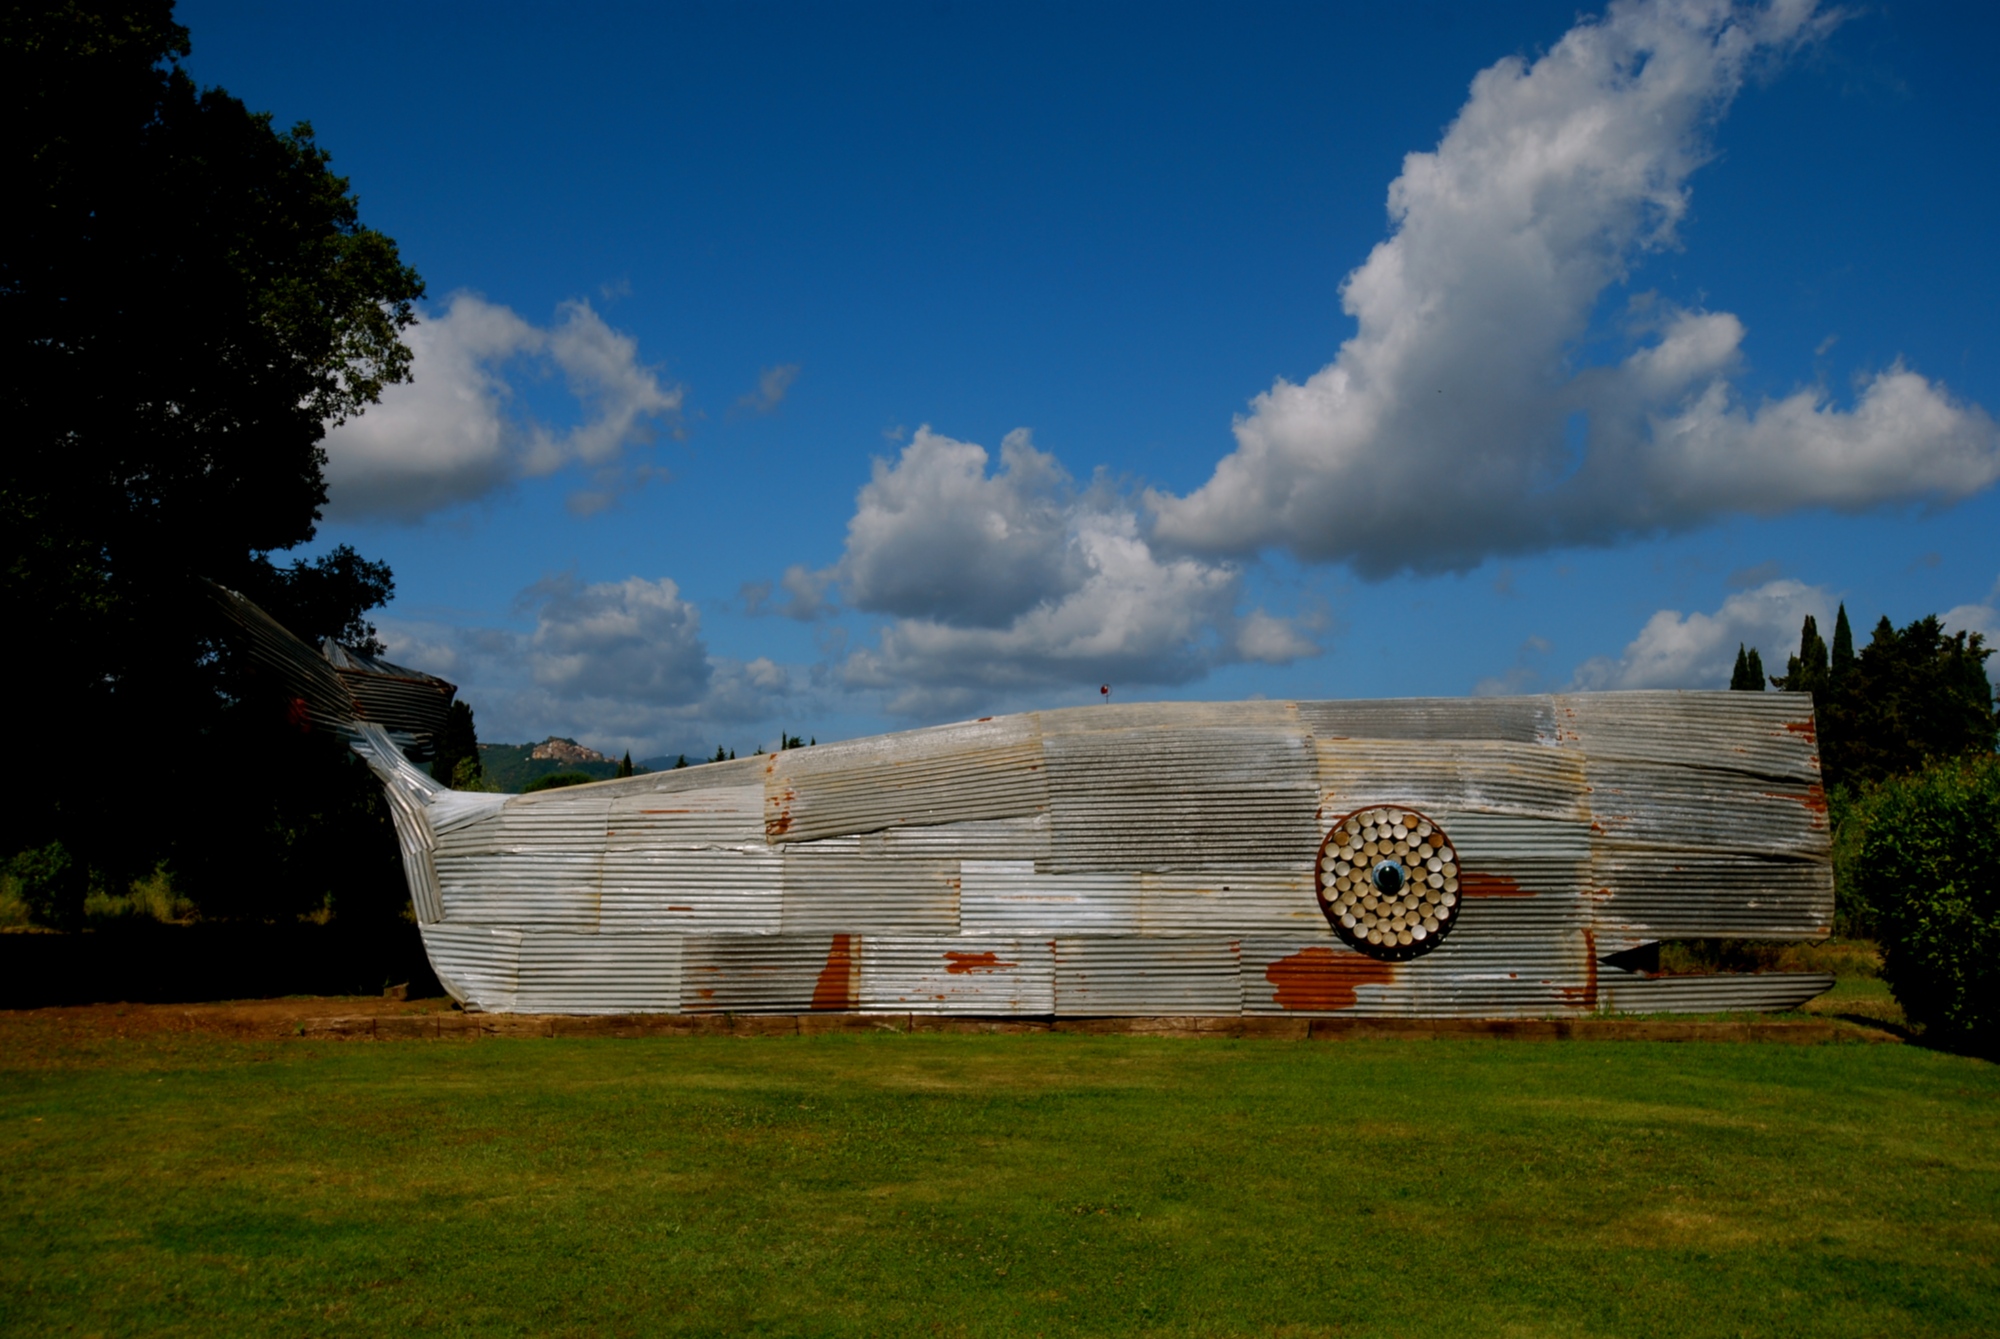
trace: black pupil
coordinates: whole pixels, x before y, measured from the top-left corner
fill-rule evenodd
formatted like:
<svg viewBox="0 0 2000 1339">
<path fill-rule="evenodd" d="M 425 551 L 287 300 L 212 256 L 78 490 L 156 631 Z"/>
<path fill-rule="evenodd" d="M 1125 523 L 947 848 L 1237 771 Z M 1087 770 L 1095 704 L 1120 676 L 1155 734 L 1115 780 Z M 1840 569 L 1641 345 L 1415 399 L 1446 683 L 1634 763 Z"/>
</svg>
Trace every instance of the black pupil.
<svg viewBox="0 0 2000 1339">
<path fill-rule="evenodd" d="M 1389 894 L 1400 892 L 1404 883 L 1404 872 L 1400 864 L 1393 862 L 1383 862 L 1373 873 L 1373 882 L 1379 891 Z"/>
</svg>

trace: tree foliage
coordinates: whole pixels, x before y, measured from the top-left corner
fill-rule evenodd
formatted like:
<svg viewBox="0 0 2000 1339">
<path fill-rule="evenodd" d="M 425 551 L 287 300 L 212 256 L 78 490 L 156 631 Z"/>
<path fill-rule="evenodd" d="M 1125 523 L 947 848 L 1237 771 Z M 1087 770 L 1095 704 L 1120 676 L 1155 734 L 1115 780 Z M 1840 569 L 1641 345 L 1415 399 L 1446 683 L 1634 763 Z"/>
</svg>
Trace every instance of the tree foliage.
<svg viewBox="0 0 2000 1339">
<path fill-rule="evenodd" d="M 436 743 L 432 777 L 445 785 L 461 789 L 478 789 L 483 776 L 473 710 L 467 702 L 453 701 L 445 727 Z"/>
<path fill-rule="evenodd" d="M 1992 752 L 2000 735 L 2000 722 L 1984 663 L 1992 653 L 1978 633 L 1947 634 L 1936 616 L 1921 617 L 1900 630 L 1883 616 L 1867 646 L 1857 655 L 1844 605 L 1839 608 L 1831 650 L 1824 641 L 1812 616 L 1804 618 L 1799 652 L 1788 657 L 1786 674 L 1770 678 L 1774 687 L 1813 694 L 1823 772 L 1828 786 L 1875 783 L 1919 769 L 1931 761 Z M 1747 655 L 1739 649 L 1738 676 L 1743 672 Z"/>
<path fill-rule="evenodd" d="M 1765 677 L 1761 657 L 1755 648 L 1747 648 L 1739 642 L 1739 650 L 1729 687 L 1733 691 L 1763 691 L 1765 687 Z"/>
<path fill-rule="evenodd" d="M 1863 831 L 1850 882 L 1869 911 L 1884 953 L 1884 973 L 1909 1019 L 1947 1040 L 1988 1050 L 2000 1045 L 2000 758 L 1991 755 L 1932 764 L 1912 776 L 1895 778 L 1863 795 Z"/>
<path fill-rule="evenodd" d="M 220 89 L 200 89 L 178 63 L 191 49 L 166 0 L 13 5 L 0 16 L 0 156 L 11 199 L 0 215 L 0 387 L 11 435 L 0 465 L 0 611 L 16 638 L 37 649 L 37 704 L 15 745 L 62 776 L 7 811 L 0 840 L 9 851 L 61 846 L 73 863 L 114 884 L 167 858 L 207 909 L 241 903 L 238 870 L 258 869 L 268 891 L 316 822 L 355 860 L 381 855 L 380 806 L 344 754 L 301 739 L 263 704 L 217 634 L 194 578 L 204 575 L 243 591 L 308 641 L 330 636 L 380 650 L 364 614 L 391 594 L 390 570 L 343 547 L 315 561 L 274 562 L 271 555 L 312 540 L 324 499 L 325 426 L 358 412 L 409 370 L 410 353 L 400 338 L 423 286 L 387 236 L 361 225 L 356 201 L 305 123 L 283 131 Z M 145 761 L 146 795 L 125 791 L 110 822 L 106 760 Z M 336 860 L 297 896 L 330 895 L 333 876 L 355 874 L 354 860 Z M 256 768 L 259 786 L 230 785 L 240 768 Z"/>
</svg>

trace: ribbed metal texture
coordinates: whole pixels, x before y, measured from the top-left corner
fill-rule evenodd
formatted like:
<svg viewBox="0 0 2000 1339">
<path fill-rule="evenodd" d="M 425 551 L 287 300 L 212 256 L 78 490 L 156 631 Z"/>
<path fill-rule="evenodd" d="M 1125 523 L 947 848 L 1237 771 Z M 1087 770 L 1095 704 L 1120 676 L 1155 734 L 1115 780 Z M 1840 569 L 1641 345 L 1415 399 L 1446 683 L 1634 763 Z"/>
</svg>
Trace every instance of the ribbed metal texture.
<svg viewBox="0 0 2000 1339">
<path fill-rule="evenodd" d="M 1316 849 L 1317 765 L 1310 742 L 1297 724 L 1214 724 L 1197 730 L 1174 726 L 1172 704 L 1161 704 L 1152 722 L 1116 728 L 1049 732 L 1046 737 L 1051 831 L 1051 871 L 1122 870 L 1138 871 L 1260 869 L 1309 863 Z"/>
<path fill-rule="evenodd" d="M 1606 839 L 1623 844 L 1651 844 L 1686 849 L 1810 858 L 1829 849 L 1827 806 L 1817 782 L 1782 781 L 1727 771 L 1592 760 L 1587 769 L 1594 826 Z"/>
<path fill-rule="evenodd" d="M 1047 790 L 1037 718 L 1029 714 L 782 752 L 769 758 L 765 783 L 766 835 L 772 842 L 794 842 L 872 832 L 888 828 L 1034 815 L 1047 809 Z"/>
<path fill-rule="evenodd" d="M 1831 866 L 1822 860 L 1715 853 L 1683 849 L 1630 848 L 1607 842 L 1598 845 L 1591 866 L 1591 882 L 1601 893 L 1595 919 L 1601 933 L 1645 940 L 1720 937 L 1779 939 L 1811 937 L 1830 932 L 1833 894 Z"/>
<path fill-rule="evenodd" d="M 390 794 L 419 912 L 441 968 L 474 1007 L 620 1011 L 905 1011 L 990 1015 L 1252 1012 L 1400 1016 L 1543 1016 L 1618 1007 L 1717 1008 L 1700 987 L 1659 984 L 1603 966 L 1602 956 L 1667 936 L 1823 937 L 1831 919 L 1830 863 L 1806 698 L 1780 694 L 1645 694 L 1481 702 L 1158 704 L 1046 712 L 517 797 L 453 796 L 408 763 L 379 726 L 349 727 Z M 1391 966 L 1334 940 L 1314 895 L 1318 845 L 1329 824 L 1358 807 L 1401 804 L 1422 810 L 1452 842 L 1460 870 L 1460 917 L 1435 952 Z"/>
<path fill-rule="evenodd" d="M 1076 934 L 1132 935 L 1141 932 L 1141 876 L 1135 872 L 1037 873 L 1034 861 L 966 861 L 961 864 L 960 930 L 965 936 L 1000 936 Z"/>
<path fill-rule="evenodd" d="M 1299 719 L 1317 740 L 1440 741 L 1484 741 L 1524 744 L 1553 744 L 1557 738 L 1555 697 L 1541 696 L 1509 698 L 1421 698 L 1374 701 L 1314 701 L 1295 704 Z"/>
<path fill-rule="evenodd" d="M 948 1015 L 998 1016 L 1021 1015 L 1047 1016 L 1054 1012 L 1054 952 L 1050 941 L 926 937 L 864 936 L 861 942 L 861 1010 L 869 1012 L 917 1012 Z"/>
<path fill-rule="evenodd" d="M 1584 759 L 1578 752 L 1543 745 L 1495 741 L 1469 741 L 1321 739 L 1317 741 L 1319 776 L 1327 811 L 1348 812 L 1372 804 L 1403 803 L 1434 817 L 1444 810 L 1532 816 L 1578 822 L 1587 820 L 1588 804 Z"/>
<path fill-rule="evenodd" d="M 1152 1015 L 1233 1015 L 1241 1012 L 1242 998 L 1238 944 L 1234 939 L 1127 937 L 1060 938 L 1055 941 L 1054 1012 L 1068 1017 Z"/>
<path fill-rule="evenodd" d="M 798 1013 L 820 1008 L 845 1011 L 858 1007 L 859 944 L 848 936 L 815 935 L 687 936 L 682 954 L 681 1009 L 690 1013 L 757 1012 Z"/>
<path fill-rule="evenodd" d="M 519 982 L 521 931 L 496 926 L 428 924 L 421 931 L 432 968 L 449 994 L 468 1008 L 486 1012 L 512 1012 Z"/>
<path fill-rule="evenodd" d="M 1559 736 L 1596 762 L 1662 763 L 1714 772 L 1732 770 L 1760 776 L 1804 782 L 1819 781 L 1820 770 L 1810 698 L 1804 694 L 1646 691 L 1566 696 L 1556 699 Z"/>
<path fill-rule="evenodd" d="M 410 763 L 380 726 L 358 723 L 351 726 L 351 747 L 365 760 L 383 786 L 395 829 L 415 915 L 420 925 L 440 921 L 444 915 L 440 883 L 434 861 L 436 842 L 430 809 L 448 793 Z"/>
<path fill-rule="evenodd" d="M 959 862 L 884 859 L 863 856 L 858 838 L 847 837 L 783 846 L 783 930 L 787 932 L 838 931 L 864 933 L 955 935 L 959 929 Z"/>
<path fill-rule="evenodd" d="M 582 934 L 536 931 L 522 933 L 519 949 L 519 982 L 511 1007 L 518 1012 L 582 1014 L 676 1012 L 680 1006 L 683 940 L 679 934 Z"/>
<path fill-rule="evenodd" d="M 1628 1013 L 1679 1012 L 1761 1012 L 1793 1009 L 1831 988 L 1835 979 L 1828 973 L 1764 973 L 1760 974 L 1644 978 L 1620 973 L 1603 986 L 1603 1007 Z"/>
</svg>

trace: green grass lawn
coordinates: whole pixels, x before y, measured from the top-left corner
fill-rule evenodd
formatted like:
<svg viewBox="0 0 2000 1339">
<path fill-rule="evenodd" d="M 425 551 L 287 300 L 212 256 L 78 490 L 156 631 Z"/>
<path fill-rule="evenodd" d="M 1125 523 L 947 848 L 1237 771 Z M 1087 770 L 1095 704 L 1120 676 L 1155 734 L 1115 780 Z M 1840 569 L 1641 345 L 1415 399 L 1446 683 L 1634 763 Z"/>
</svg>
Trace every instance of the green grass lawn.
<svg viewBox="0 0 2000 1339">
<path fill-rule="evenodd" d="M 63 1044 L 18 1023 L 0 1033 L 0 1329 L 10 1334 L 805 1334 L 1963 1335 L 2000 1332 L 2000 1069 L 1902 1045 L 1199 1041 L 1057 1035 L 255 1044 L 189 1036 Z"/>
</svg>

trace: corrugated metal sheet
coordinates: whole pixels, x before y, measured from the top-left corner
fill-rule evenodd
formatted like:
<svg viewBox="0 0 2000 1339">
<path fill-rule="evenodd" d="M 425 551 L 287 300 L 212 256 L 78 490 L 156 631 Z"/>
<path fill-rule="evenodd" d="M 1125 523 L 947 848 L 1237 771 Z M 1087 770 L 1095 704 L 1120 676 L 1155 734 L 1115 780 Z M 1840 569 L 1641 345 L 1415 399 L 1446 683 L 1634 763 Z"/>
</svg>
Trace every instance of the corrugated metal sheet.
<svg viewBox="0 0 2000 1339">
<path fill-rule="evenodd" d="M 1830 989 L 1834 983 L 1833 975 L 1816 973 L 1782 973 L 1644 978 L 1621 973 L 1609 978 L 1603 988 L 1605 1008 L 1627 1013 L 1760 1012 L 1794 1009 Z"/>
<path fill-rule="evenodd" d="M 1810 694 L 1645 691 L 1564 696 L 1556 700 L 1560 736 L 1597 762 L 1663 763 L 1712 771 L 1736 770 L 1759 776 L 1813 783 L 1821 778 Z"/>
<path fill-rule="evenodd" d="M 751 848 L 648 849 L 616 846 L 603 855 L 599 921 L 605 932 L 648 929 L 747 934 L 777 934 L 783 927 L 783 859 L 779 853 L 761 845 Z"/>
<path fill-rule="evenodd" d="M 420 924 L 434 923 L 443 917 L 442 893 L 434 859 L 436 840 L 429 809 L 448 793 L 408 761 L 381 727 L 366 723 L 351 725 L 351 747 L 364 759 L 382 784 L 399 842 L 400 852 L 416 918 Z"/>
<path fill-rule="evenodd" d="M 892 859 L 945 860 L 1047 860 L 1049 852 L 1049 819 L 1046 812 L 1027 817 L 962 822 L 928 826 L 894 828 L 861 836 L 858 849 L 865 856 Z"/>
<path fill-rule="evenodd" d="M 519 982 L 512 1004 L 514 1011 L 533 1013 L 612 1014 L 680 1011 L 682 936 L 675 934 L 578 934 L 537 931 L 522 933 L 519 946 Z"/>
<path fill-rule="evenodd" d="M 861 942 L 861 1010 L 871 1012 L 918 1012 L 948 1015 L 995 1016 L 1047 1016 L 1054 1012 L 1054 953 L 1050 941 L 927 937 L 865 936 Z"/>
<path fill-rule="evenodd" d="M 1444 811 L 1526 815 L 1559 820 L 1586 821 L 1589 814 L 1584 759 L 1578 752 L 1549 745 L 1475 740 L 1362 740 L 1349 738 L 1317 740 L 1318 770 L 1326 810 L 1345 812 L 1376 804 L 1404 804 L 1440 819 Z"/>
<path fill-rule="evenodd" d="M 966 861 L 961 865 L 960 930 L 966 936 L 1051 936 L 1059 934 L 1135 934 L 1140 932 L 1141 876 L 1133 872 L 1038 873 L 1032 860 L 1012 861 Z"/>
<path fill-rule="evenodd" d="M 1047 789 L 1037 717 L 1028 714 L 781 752 L 769 757 L 765 782 L 766 835 L 773 842 L 796 842 L 871 832 L 894 827 L 1031 816 L 1047 809 Z"/>
<path fill-rule="evenodd" d="M 1641 940 L 1722 937 L 1761 939 L 1814 939 L 1830 934 L 1833 908 L 1832 872 L 1828 861 L 1624 846 L 1600 842 L 1591 862 L 1590 880 L 1602 900 L 1595 913 L 1600 934 L 1622 935 Z"/>
<path fill-rule="evenodd" d="M 957 862 L 880 859 L 862 855 L 858 838 L 847 837 L 783 846 L 783 929 L 788 932 L 841 931 L 857 933 L 956 934 L 959 929 L 959 868 Z"/>
<path fill-rule="evenodd" d="M 1295 867 L 1316 850 L 1317 766 L 1310 743 L 1298 725 L 1217 725 L 1194 731 L 1173 726 L 1171 704 L 1160 705 L 1151 724 L 1046 735 L 1051 832 L 1050 871 L 1121 870 L 1147 871 Z"/>
<path fill-rule="evenodd" d="M 1728 771 L 1591 760 L 1588 769 L 1594 825 L 1607 839 L 1624 844 L 1652 844 L 1704 851 L 1819 857 L 1831 850 L 1826 802 L 1818 784 L 1772 780 Z"/>
<path fill-rule="evenodd" d="M 1054 947 L 1054 1013 L 1069 1017 L 1153 1015 L 1236 1015 L 1243 1009 L 1238 944 L 1234 939 L 1129 937 L 1057 938 Z"/>
<path fill-rule="evenodd" d="M 421 930 L 431 966 L 448 993 L 467 1008 L 487 1012 L 513 1011 L 519 980 L 521 931 L 495 926 L 428 924 Z"/>
<path fill-rule="evenodd" d="M 654 787 L 640 788 L 614 783 L 608 790 L 608 844 L 612 849 L 671 850 L 766 847 L 763 825 L 763 786 L 748 779 L 735 785 L 692 787 L 667 791 Z"/>
<path fill-rule="evenodd" d="M 857 938 L 846 935 L 690 935 L 684 940 L 681 985 L 681 1009 L 691 1013 L 748 1012 L 800 1013 L 816 1009 L 851 1010 L 859 1003 L 859 955 Z"/>
<path fill-rule="evenodd" d="M 803 1012 L 814 1009 L 1010 1015 L 1243 1012 L 1410 1016 L 1541 1016 L 1613 1008 L 1709 1009 L 1742 984 L 1666 985 L 1601 966 L 1603 954 L 1665 936 L 1816 937 L 1831 916 L 1829 861 L 1801 698 L 1740 705 L 1721 694 L 1640 695 L 1629 723 L 1611 703 L 1552 698 L 1503 702 L 1160 704 L 1042 713 L 519 797 L 454 797 L 407 763 L 380 729 L 355 735 L 389 790 L 428 941 L 453 989 L 481 1008 Z M 1326 826 L 1352 808 L 1409 805 L 1431 817 L 1458 855 L 1462 902 L 1451 936 L 1428 956 L 1388 965 L 1333 939 L 1315 897 L 1315 860 Z M 424 912 L 423 878 L 432 870 L 442 922 Z"/>
<path fill-rule="evenodd" d="M 1558 737 L 1554 697 L 1541 696 L 1504 698 L 1419 698 L 1367 701 L 1313 701 L 1296 703 L 1298 717 L 1317 740 L 1448 741 L 1488 741 L 1527 744 L 1555 743 Z"/>
<path fill-rule="evenodd" d="M 1203 875 L 1182 871 L 1140 874 L 1140 933 L 1148 936 L 1212 935 L 1290 935 L 1331 938 L 1333 934 L 1316 900 L 1314 871 L 1310 863 L 1294 871 L 1250 870 Z"/>
</svg>

